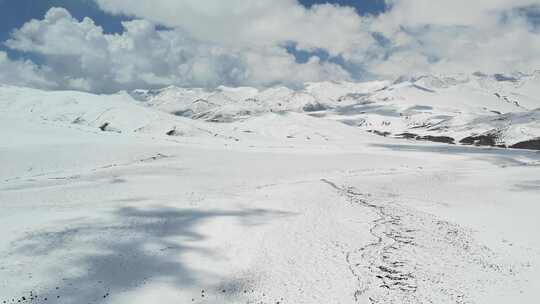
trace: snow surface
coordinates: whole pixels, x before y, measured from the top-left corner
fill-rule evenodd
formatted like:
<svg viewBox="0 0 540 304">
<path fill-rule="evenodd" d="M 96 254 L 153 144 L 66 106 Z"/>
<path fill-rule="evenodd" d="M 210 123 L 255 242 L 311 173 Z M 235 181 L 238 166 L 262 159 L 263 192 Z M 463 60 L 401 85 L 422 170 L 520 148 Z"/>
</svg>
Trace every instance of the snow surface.
<svg viewBox="0 0 540 304">
<path fill-rule="evenodd" d="M 499 130 L 499 142 L 509 144 L 538 137 L 538 75 L 489 76 L 479 75 L 434 76 L 390 82 L 350 83 L 312 83 L 299 90 L 239 88 L 143 90 L 106 96 L 77 92 L 50 92 L 0 85 L 0 303 L 167 303 L 535 303 L 540 282 L 540 220 L 540 154 L 536 151 L 442 144 L 380 136 L 364 131 L 447 135 L 457 138 Z"/>
</svg>

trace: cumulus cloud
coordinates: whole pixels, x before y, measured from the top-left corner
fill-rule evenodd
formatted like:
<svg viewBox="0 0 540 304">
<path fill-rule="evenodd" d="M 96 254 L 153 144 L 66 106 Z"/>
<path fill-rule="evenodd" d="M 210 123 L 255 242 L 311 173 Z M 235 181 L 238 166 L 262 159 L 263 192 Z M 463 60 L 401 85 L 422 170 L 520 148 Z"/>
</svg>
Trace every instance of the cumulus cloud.
<svg viewBox="0 0 540 304">
<path fill-rule="evenodd" d="M 56 88 L 56 83 L 49 81 L 46 76 L 47 71 L 39 67 L 32 62 L 27 60 L 26 61 L 20 60 L 10 60 L 5 52 L 0 51 L 0 84 L 19 85 L 44 88 L 49 88 L 51 89 Z"/>
<path fill-rule="evenodd" d="M 525 72 L 540 68 L 540 59 L 537 55 L 540 51 L 540 33 L 528 20 L 525 12 L 540 5 L 539 0 L 518 0 L 514 1 L 498 0 L 481 0 L 472 2 L 463 0 L 445 1 L 413 0 L 390 0 L 392 9 L 374 19 L 370 29 L 385 37 L 386 47 L 376 49 L 380 53 L 364 63 L 367 69 L 378 75 L 389 76 L 404 74 L 443 73 L 465 73 L 479 71 L 490 73 L 521 71 Z"/>
<path fill-rule="evenodd" d="M 176 28 L 181 28 L 198 39 L 236 46 L 257 46 L 278 45 L 288 41 L 295 41 L 301 49 L 325 49 L 332 55 L 357 51 L 364 48 L 374 41 L 366 27 L 365 20 L 359 16 L 353 8 L 328 4 L 315 5 L 308 9 L 301 5 L 295 0 L 207 0 L 203 1 L 197 0 L 160 0 L 156 1 L 136 0 L 95 0 L 102 8 L 112 13 L 131 15 Z"/>
<path fill-rule="evenodd" d="M 485 72 L 489 73 L 523 71 L 540 68 L 540 26 L 532 24 L 527 12 L 540 9 L 540 0 L 479 0 L 471 2 L 466 0 L 439 1 L 425 0 L 386 0 L 389 10 L 376 16 L 359 16 L 353 8 L 328 4 L 304 7 L 296 0 L 153 0 L 94 0 L 108 13 L 132 16 L 135 20 L 123 22 L 124 31 L 119 34 L 107 34 L 89 18 L 78 21 L 64 8 L 52 8 L 42 20 L 31 20 L 15 31 L 5 44 L 13 50 L 40 55 L 43 60 L 41 67 L 29 62 L 14 62 L 4 59 L 4 65 L 19 69 L 18 75 L 28 74 L 35 86 L 79 89 L 98 92 L 111 92 L 123 89 L 158 87 L 169 85 L 214 87 L 220 85 L 270 86 L 276 84 L 295 86 L 308 81 L 335 80 L 354 80 L 360 77 L 397 77 L 405 74 Z M 313 56 L 300 63 L 284 46 L 291 45 Z M 322 52 L 329 55 L 323 60 L 315 55 Z"/>
<path fill-rule="evenodd" d="M 475 1 L 461 0 L 443 1 L 421 0 L 386 0 L 390 10 L 376 17 L 372 16 L 361 17 L 352 8 L 330 5 L 314 6 L 310 9 L 304 8 L 295 0 L 260 0 L 254 1 L 188 0 L 184 1 L 166 0 L 147 1 L 141 0 L 96 0 L 101 7 L 109 12 L 136 16 L 185 30 L 195 37 L 221 44 L 231 43 L 235 45 L 275 45 L 288 41 L 297 42 L 297 48 L 306 50 L 323 49 L 333 56 L 339 56 L 345 60 L 345 66 L 359 68 L 375 76 L 390 77 L 411 73 L 443 73 L 470 72 L 476 70 L 504 72 L 512 70 L 524 70 L 538 65 L 538 43 L 540 36 L 537 30 L 531 27 L 521 9 L 539 8 L 540 0 L 479 0 Z M 374 35 L 383 39 L 374 39 Z"/>
<path fill-rule="evenodd" d="M 314 57 L 306 63 L 300 64 L 281 45 L 260 45 L 256 46 L 220 44 L 212 41 L 204 41 L 193 37 L 182 29 L 157 29 L 153 22 L 140 19 L 123 22 L 124 32 L 120 34 L 105 34 L 102 28 L 88 18 L 78 21 L 64 8 L 51 8 L 42 20 L 29 21 L 13 33 L 5 45 L 15 50 L 40 54 L 44 59 L 44 65 L 55 72 L 50 76 L 60 87 L 101 92 L 110 92 L 118 90 L 171 85 L 194 86 L 242 85 L 265 86 L 280 83 L 291 85 L 298 85 L 306 81 L 330 79 L 350 79 L 348 73 L 341 67 L 335 64 L 321 61 Z"/>
<path fill-rule="evenodd" d="M 426 25 L 449 26 L 462 26 L 489 27 L 495 25 L 499 21 L 501 13 L 505 13 L 517 8 L 532 6 L 540 4 L 539 0 L 477 0 L 473 1 L 463 0 L 431 1 L 433 0 L 386 0 L 393 7 L 386 15 L 387 19 L 391 19 L 393 25 L 406 27 Z"/>
</svg>

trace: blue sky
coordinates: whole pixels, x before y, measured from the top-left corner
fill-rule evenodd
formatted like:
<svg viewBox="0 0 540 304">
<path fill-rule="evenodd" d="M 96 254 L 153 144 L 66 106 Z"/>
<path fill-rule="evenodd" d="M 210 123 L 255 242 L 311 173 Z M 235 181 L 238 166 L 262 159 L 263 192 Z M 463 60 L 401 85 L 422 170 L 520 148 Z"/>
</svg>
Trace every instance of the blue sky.
<svg viewBox="0 0 540 304">
<path fill-rule="evenodd" d="M 95 22 L 103 27 L 106 32 L 118 32 L 122 30 L 121 22 L 123 18 L 113 16 L 102 11 L 93 0 L 4 0 L 0 0 L 0 41 L 5 41 L 9 38 L 10 34 L 13 30 L 21 27 L 26 22 L 32 19 L 41 19 L 51 7 L 63 7 L 69 10 L 72 15 L 78 19 L 86 17 L 92 18 Z M 9 49 L 0 44 L 0 50 L 7 51 L 11 58 L 17 58 L 24 55 L 20 53 Z"/>
<path fill-rule="evenodd" d="M 329 3 L 347 6 L 355 7 L 359 14 L 377 14 L 384 11 L 386 9 L 386 5 L 384 0 L 330 0 L 332 1 L 324 0 L 302 0 L 300 1 L 304 6 L 308 7 L 314 4 L 318 4 Z"/>
</svg>

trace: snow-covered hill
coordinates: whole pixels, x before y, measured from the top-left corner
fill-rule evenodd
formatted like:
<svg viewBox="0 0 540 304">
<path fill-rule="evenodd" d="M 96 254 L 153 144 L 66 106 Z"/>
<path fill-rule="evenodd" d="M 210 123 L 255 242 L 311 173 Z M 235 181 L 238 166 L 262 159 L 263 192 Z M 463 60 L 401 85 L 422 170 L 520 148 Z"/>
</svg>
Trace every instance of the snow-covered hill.
<svg viewBox="0 0 540 304">
<path fill-rule="evenodd" d="M 385 87 L 389 82 L 379 81 L 381 82 L 355 83 L 335 82 L 307 83 L 303 90 L 295 90 L 285 87 L 274 87 L 263 90 L 247 87 L 231 88 L 222 86 L 212 91 L 201 89 L 187 89 L 176 87 L 169 87 L 159 90 L 137 90 L 130 93 L 134 98 L 143 102 L 149 106 L 176 115 L 216 122 L 228 122 L 268 112 L 284 112 L 288 111 L 301 112 L 310 112 L 329 108 L 348 103 L 340 99 L 350 94 L 359 95 L 364 95 Z"/>
<path fill-rule="evenodd" d="M 476 73 L 471 75 L 441 76 L 432 75 L 413 78 L 402 77 L 395 81 L 380 81 L 360 83 L 336 82 L 307 83 L 304 88 L 295 90 L 284 87 L 275 87 L 262 90 L 248 87 L 220 87 L 215 90 L 169 87 L 158 90 L 138 90 L 128 93 L 122 92 L 112 95 L 96 95 L 78 92 L 46 92 L 32 89 L 7 86 L 0 87 L 0 111 L 25 118 L 61 122 L 113 132 L 190 137 L 197 135 L 236 139 L 243 134 L 223 134 L 223 130 L 236 130 L 235 124 L 262 116 L 294 112 L 340 122 L 358 129 L 387 137 L 434 141 L 454 144 L 477 145 L 535 149 L 540 149 L 540 71 L 532 74 L 498 75 L 487 75 Z M 230 123 L 233 127 L 222 125 L 213 123 Z"/>
<path fill-rule="evenodd" d="M 532 74 L 488 75 L 477 73 L 471 75 L 437 76 L 432 75 L 413 78 L 401 78 L 393 82 L 383 81 L 360 83 L 337 82 L 307 83 L 303 89 L 293 90 L 283 87 L 272 88 L 260 91 L 253 88 L 233 88 L 221 87 L 214 91 L 173 87 L 150 91 L 138 90 L 130 94 L 145 105 L 174 115 L 213 122 L 231 122 L 270 112 L 301 112 L 338 121 L 358 127 L 363 130 L 386 136 L 453 143 L 522 148 L 540 149 L 539 137 L 540 93 L 540 71 Z"/>
</svg>

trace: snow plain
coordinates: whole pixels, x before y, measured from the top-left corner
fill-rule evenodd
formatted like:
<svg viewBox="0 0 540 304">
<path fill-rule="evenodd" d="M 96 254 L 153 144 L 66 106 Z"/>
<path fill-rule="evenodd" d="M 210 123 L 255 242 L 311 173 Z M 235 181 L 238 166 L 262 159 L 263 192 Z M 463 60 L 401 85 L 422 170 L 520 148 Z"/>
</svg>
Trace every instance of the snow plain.
<svg viewBox="0 0 540 304">
<path fill-rule="evenodd" d="M 77 92 L 46 92 L 24 88 L 0 86 L 0 303 L 435 303 L 536 303 L 540 284 L 540 154 L 536 151 L 454 145 L 378 136 L 357 125 L 344 122 L 337 108 L 307 113 L 299 110 L 312 101 L 306 94 L 274 88 L 272 92 L 297 96 L 277 111 L 263 102 L 248 113 L 232 99 L 197 119 L 172 115 L 187 103 L 177 96 L 165 105 L 139 91 L 140 102 L 124 92 L 107 97 Z M 372 100 L 384 93 L 419 97 L 411 104 L 411 98 L 383 98 L 379 101 L 406 100 L 405 108 L 425 106 L 421 90 L 413 90 L 416 82 L 405 85 L 380 82 L 332 90 L 333 84 L 311 84 L 307 86 L 316 103 L 353 91 L 364 99 L 350 101 L 345 107 L 362 107 L 367 93 Z M 454 116 L 446 123 L 465 117 L 478 117 L 484 106 L 473 106 L 462 98 L 451 106 L 467 113 Z M 238 89 L 235 96 L 242 99 L 274 95 L 252 89 Z M 227 123 L 208 122 L 218 110 L 232 117 Z M 375 124 L 376 116 L 387 114 L 379 106 L 377 113 L 355 113 Z M 446 93 L 436 101 L 450 103 L 453 99 Z M 501 110 L 503 116 L 526 112 Z M 526 127 L 528 134 L 539 136 L 533 127 Z M 534 86 L 521 86 L 529 92 L 536 90 Z M 470 90 L 488 98 L 476 87 Z M 523 97 L 532 104 L 537 100 Z M 499 108 L 516 106 L 503 104 Z"/>
</svg>

